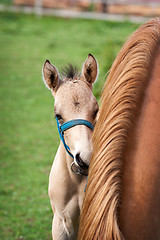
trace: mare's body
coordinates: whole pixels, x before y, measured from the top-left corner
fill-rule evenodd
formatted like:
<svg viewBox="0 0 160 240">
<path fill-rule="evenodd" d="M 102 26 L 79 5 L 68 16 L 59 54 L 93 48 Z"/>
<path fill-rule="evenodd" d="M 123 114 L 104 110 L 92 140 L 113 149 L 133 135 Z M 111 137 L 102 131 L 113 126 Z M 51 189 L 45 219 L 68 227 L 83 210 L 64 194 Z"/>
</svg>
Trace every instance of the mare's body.
<svg viewBox="0 0 160 240">
<path fill-rule="evenodd" d="M 102 98 L 102 105 L 99 113 L 99 117 L 94 134 L 94 141 L 93 156 L 90 167 L 88 183 L 80 222 L 79 239 L 96 240 L 155 240 L 160 240 L 160 20 L 153 20 L 141 26 L 131 37 L 126 43 L 115 60 L 108 77 Z"/>
<path fill-rule="evenodd" d="M 157 54 L 153 63 L 153 67 L 150 78 L 148 82 L 142 106 L 134 128 L 131 132 L 124 160 L 123 179 L 122 185 L 123 185 L 120 210 L 120 226 L 125 239 L 134 240 L 138 239 L 151 240 L 156 240 L 160 239 L 160 47 L 157 51 Z"/>
</svg>

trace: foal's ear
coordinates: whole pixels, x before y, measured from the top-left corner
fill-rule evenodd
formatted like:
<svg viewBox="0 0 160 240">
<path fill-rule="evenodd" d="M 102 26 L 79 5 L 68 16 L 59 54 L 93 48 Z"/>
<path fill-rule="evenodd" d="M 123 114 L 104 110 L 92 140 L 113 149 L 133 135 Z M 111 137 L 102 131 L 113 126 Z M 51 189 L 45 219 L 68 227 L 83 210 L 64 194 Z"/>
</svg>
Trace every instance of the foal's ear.
<svg viewBox="0 0 160 240">
<path fill-rule="evenodd" d="M 52 65 L 49 60 L 46 60 L 43 66 L 42 73 L 44 82 L 47 88 L 48 88 L 53 91 L 52 92 L 52 93 L 56 92 L 60 84 L 60 80 L 61 82 L 58 71 L 55 66 Z"/>
<path fill-rule="evenodd" d="M 82 76 L 89 85 L 92 85 L 94 83 L 98 76 L 98 64 L 96 60 L 93 55 L 89 54 L 86 60 L 83 65 L 82 72 Z"/>
</svg>

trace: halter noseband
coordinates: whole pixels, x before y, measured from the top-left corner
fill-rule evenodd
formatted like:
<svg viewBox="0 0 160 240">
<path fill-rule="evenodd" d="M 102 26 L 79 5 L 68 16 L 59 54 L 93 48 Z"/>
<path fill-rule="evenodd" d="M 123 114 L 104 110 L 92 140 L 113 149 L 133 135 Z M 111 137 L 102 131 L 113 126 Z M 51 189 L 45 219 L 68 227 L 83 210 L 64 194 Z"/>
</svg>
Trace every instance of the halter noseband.
<svg viewBox="0 0 160 240">
<path fill-rule="evenodd" d="M 73 158 L 74 158 L 74 157 L 70 151 L 70 150 L 69 146 L 65 143 L 64 135 L 64 131 L 65 131 L 75 126 L 80 125 L 84 125 L 91 129 L 93 132 L 94 127 L 89 121 L 82 119 L 77 119 L 68 121 L 62 124 L 61 125 L 56 117 L 58 131 L 60 136 L 60 140 L 61 139 L 66 150 L 69 155 Z"/>
</svg>

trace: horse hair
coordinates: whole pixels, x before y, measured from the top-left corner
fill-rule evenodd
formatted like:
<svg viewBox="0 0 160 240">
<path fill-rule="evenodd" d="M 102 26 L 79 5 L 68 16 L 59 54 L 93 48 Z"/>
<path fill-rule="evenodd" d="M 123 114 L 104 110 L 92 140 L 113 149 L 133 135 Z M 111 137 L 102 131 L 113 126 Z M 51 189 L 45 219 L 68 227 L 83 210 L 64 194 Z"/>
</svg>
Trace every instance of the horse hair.
<svg viewBox="0 0 160 240">
<path fill-rule="evenodd" d="M 77 78 L 79 76 L 79 72 L 76 66 L 73 66 L 73 65 L 69 63 L 70 64 L 68 64 L 64 67 L 63 67 L 61 72 L 62 76 L 66 78 L 73 79 Z"/>
<path fill-rule="evenodd" d="M 118 212 L 120 205 L 120 199 L 122 184 L 121 180 L 122 176 L 123 162 L 127 140 L 134 123 L 135 119 L 144 96 L 144 92 L 150 77 L 152 66 L 156 53 L 157 48 L 160 44 L 160 21 L 157 18 L 143 25 L 132 34 L 130 39 L 126 42 L 115 60 L 110 70 L 101 99 L 102 103 L 99 114 L 99 118 L 97 122 L 93 136 L 93 141 L 94 145 L 93 149 L 93 153 L 90 166 L 87 187 L 81 215 L 79 231 L 79 240 L 87 239 L 88 240 L 122 240 L 123 238 L 119 225 Z"/>
</svg>

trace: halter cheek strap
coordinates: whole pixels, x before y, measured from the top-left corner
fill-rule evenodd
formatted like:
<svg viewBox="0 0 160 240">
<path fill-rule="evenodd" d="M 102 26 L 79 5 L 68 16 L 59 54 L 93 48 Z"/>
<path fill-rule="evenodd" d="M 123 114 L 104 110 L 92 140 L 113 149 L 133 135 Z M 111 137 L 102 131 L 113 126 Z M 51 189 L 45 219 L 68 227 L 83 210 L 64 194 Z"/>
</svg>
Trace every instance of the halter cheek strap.
<svg viewBox="0 0 160 240">
<path fill-rule="evenodd" d="M 73 158 L 74 158 L 74 157 L 70 151 L 70 150 L 69 146 L 65 143 L 64 134 L 65 133 L 61 130 L 61 126 L 64 124 L 61 125 L 56 117 L 58 131 L 60 136 L 60 138 L 68 154 Z"/>
<path fill-rule="evenodd" d="M 68 121 L 62 124 L 61 125 L 56 117 L 58 131 L 60 136 L 60 140 L 61 139 L 66 150 L 69 155 L 73 158 L 74 158 L 74 157 L 70 151 L 70 150 L 69 146 L 65 143 L 64 135 L 64 131 L 65 131 L 75 126 L 80 125 L 84 125 L 91 129 L 93 132 L 94 127 L 89 121 L 82 119 L 77 119 Z"/>
</svg>

